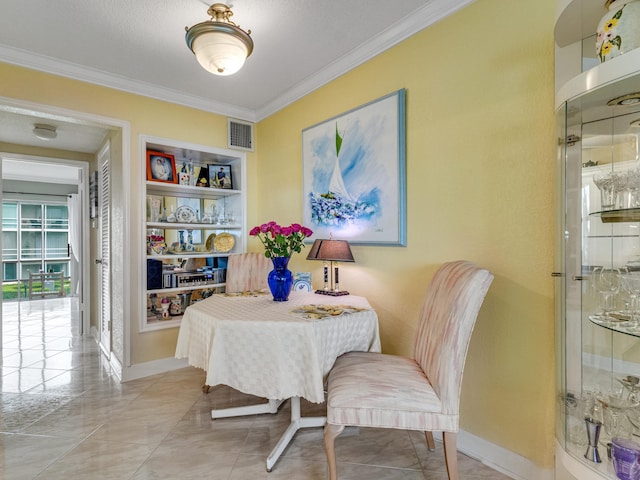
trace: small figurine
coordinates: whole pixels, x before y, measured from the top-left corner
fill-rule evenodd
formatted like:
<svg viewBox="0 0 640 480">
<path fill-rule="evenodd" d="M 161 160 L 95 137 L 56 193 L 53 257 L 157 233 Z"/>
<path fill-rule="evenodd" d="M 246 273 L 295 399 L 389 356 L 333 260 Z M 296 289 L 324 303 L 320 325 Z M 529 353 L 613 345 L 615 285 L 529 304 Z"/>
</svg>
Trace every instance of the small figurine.
<svg viewBox="0 0 640 480">
<path fill-rule="evenodd" d="M 169 307 L 170 309 L 170 302 L 168 298 L 167 297 L 163 297 L 161 301 L 162 315 L 163 318 L 169 318 L 170 316 Z"/>
<path fill-rule="evenodd" d="M 156 303 L 157 299 L 157 294 L 151 294 L 149 295 L 150 301 L 150 309 L 151 313 L 155 313 L 154 314 L 158 312 Z"/>
<path fill-rule="evenodd" d="M 183 313 L 182 308 L 181 301 L 179 297 L 175 297 L 177 298 L 172 299 L 170 304 L 169 311 L 170 315 L 174 316 L 176 315 L 180 315 Z"/>
<path fill-rule="evenodd" d="M 179 184 L 184 185 L 190 185 L 190 180 L 191 176 L 186 162 L 183 162 L 182 168 L 178 175 L 179 179 Z"/>
</svg>

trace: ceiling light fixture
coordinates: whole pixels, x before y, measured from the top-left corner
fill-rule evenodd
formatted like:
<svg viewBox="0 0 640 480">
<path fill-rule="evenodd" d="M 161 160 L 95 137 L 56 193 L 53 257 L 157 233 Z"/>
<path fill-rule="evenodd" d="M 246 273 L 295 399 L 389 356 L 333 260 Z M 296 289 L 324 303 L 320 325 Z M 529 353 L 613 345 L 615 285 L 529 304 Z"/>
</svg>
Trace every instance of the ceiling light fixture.
<svg viewBox="0 0 640 480">
<path fill-rule="evenodd" d="M 213 74 L 224 76 L 233 74 L 241 69 L 246 59 L 253 52 L 253 41 L 250 36 L 251 30 L 245 31 L 229 19 L 234 14 L 227 5 L 220 3 L 214 3 L 206 12 L 211 16 L 211 20 L 196 24 L 190 28 L 186 26 L 186 43 L 196 57 L 201 66 Z"/>
<path fill-rule="evenodd" d="M 57 131 L 55 126 L 46 124 L 35 124 L 33 130 L 34 135 L 38 138 L 42 140 L 51 140 L 57 138 Z"/>
<path fill-rule="evenodd" d="M 628 94 L 615 98 L 611 100 L 606 104 L 609 106 L 621 106 L 634 105 L 640 102 L 640 92 L 636 92 L 634 93 Z"/>
</svg>

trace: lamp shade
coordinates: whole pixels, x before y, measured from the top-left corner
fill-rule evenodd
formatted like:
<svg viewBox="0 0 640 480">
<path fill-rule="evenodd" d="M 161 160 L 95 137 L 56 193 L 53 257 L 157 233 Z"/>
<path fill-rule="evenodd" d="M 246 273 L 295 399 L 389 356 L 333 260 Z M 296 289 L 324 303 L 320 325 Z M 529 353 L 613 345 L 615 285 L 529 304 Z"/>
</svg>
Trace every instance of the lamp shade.
<svg viewBox="0 0 640 480">
<path fill-rule="evenodd" d="M 319 239 L 314 241 L 306 260 L 321 260 L 328 261 L 351 262 L 355 262 L 348 242 L 343 240 L 323 239 L 325 240 Z"/>
</svg>

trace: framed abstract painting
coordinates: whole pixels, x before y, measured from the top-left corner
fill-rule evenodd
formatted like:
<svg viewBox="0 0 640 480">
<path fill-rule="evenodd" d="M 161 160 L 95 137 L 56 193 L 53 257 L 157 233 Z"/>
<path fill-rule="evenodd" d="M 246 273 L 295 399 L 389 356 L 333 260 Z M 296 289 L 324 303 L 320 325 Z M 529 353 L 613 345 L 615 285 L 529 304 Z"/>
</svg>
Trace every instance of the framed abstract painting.
<svg viewBox="0 0 640 480">
<path fill-rule="evenodd" d="M 302 131 L 303 185 L 303 223 L 315 232 L 309 240 L 328 238 L 347 240 L 352 244 L 406 246 L 406 156 L 405 133 L 405 90 L 401 89 L 385 96 L 306 129 Z"/>
</svg>

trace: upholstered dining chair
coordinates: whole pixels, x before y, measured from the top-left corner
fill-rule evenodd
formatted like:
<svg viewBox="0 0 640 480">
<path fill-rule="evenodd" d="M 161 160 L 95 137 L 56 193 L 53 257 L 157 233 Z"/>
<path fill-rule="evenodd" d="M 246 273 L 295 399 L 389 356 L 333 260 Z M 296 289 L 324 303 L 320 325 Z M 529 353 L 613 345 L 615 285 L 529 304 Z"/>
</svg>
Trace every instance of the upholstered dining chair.
<svg viewBox="0 0 640 480">
<path fill-rule="evenodd" d="M 328 377 L 327 420 L 324 432 L 325 446 L 331 480 L 338 479 L 334 443 L 335 439 L 347 426 L 370 427 L 424 431 L 429 451 L 435 451 L 434 431 L 443 431 L 444 454 L 449 480 L 458 480 L 456 436 L 459 426 L 459 401 L 463 372 L 468 346 L 477 316 L 493 277 L 491 273 L 467 261 L 458 261 L 445 264 L 438 269 L 427 291 L 419 317 L 412 358 L 372 352 L 349 352 L 338 358 Z"/>
<path fill-rule="evenodd" d="M 253 291 L 257 291 L 263 289 L 268 289 L 267 277 L 272 268 L 271 261 L 261 253 L 250 252 L 250 253 L 235 254 L 229 255 L 227 262 L 227 267 L 225 287 L 225 292 L 230 293 Z M 203 393 L 209 393 L 211 387 L 206 384 L 202 386 Z"/>
<path fill-rule="evenodd" d="M 261 253 L 250 252 L 252 253 L 235 254 L 228 256 L 225 290 L 227 292 L 233 292 L 254 291 L 268 288 L 267 278 L 268 274 L 272 269 L 271 261 Z"/>
</svg>

